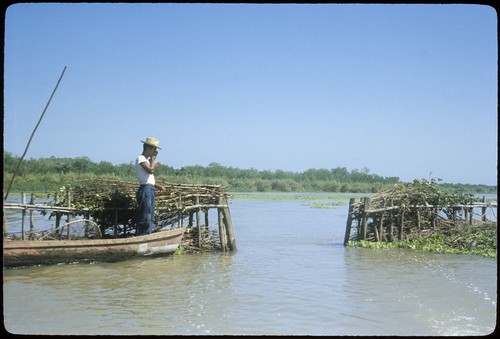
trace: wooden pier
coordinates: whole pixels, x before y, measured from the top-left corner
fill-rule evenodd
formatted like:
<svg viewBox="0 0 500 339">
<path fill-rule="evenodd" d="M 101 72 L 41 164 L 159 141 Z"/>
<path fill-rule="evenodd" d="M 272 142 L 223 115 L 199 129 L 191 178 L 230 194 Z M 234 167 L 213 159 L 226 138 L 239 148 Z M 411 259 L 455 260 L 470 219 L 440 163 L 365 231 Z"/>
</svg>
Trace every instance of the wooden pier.
<svg viewBox="0 0 500 339">
<path fill-rule="evenodd" d="M 344 241 L 345 246 L 350 241 L 365 241 L 388 242 L 396 240 L 406 240 L 409 236 L 420 235 L 426 232 L 431 232 L 436 230 L 440 227 L 461 222 L 470 224 L 487 221 L 487 211 L 490 210 L 496 221 L 496 213 L 497 203 L 486 203 L 484 196 L 480 202 L 471 202 L 464 204 L 450 204 L 438 205 L 425 203 L 417 204 L 406 204 L 397 198 L 393 199 L 381 196 L 363 197 L 358 200 L 354 198 L 350 198 Z"/>
<path fill-rule="evenodd" d="M 137 209 L 135 195 L 137 184 L 126 182 L 100 180 L 81 182 L 73 187 L 53 193 L 50 203 L 36 203 L 36 195 L 31 193 L 29 203 L 24 192 L 21 196 L 21 203 L 4 202 L 4 237 L 10 237 L 5 210 L 18 210 L 21 214 L 21 226 L 20 239 L 36 239 L 36 230 L 33 213 L 38 212 L 55 217 L 55 224 L 52 231 L 64 236 L 71 237 L 70 227 L 79 221 L 83 224 L 91 222 L 98 225 L 103 236 L 109 235 L 115 237 L 133 236 L 135 230 L 134 221 Z M 182 227 L 186 227 L 188 231 L 184 236 L 182 246 L 190 252 L 204 251 L 218 249 L 224 252 L 231 251 L 236 251 L 236 243 L 228 201 L 229 197 L 219 185 L 189 185 L 160 182 L 156 184 L 155 203 L 156 207 L 155 230 Z M 209 212 L 212 208 L 217 210 L 217 222 L 218 230 L 210 231 L 209 218 Z M 218 233 L 218 241 L 214 241 L 214 233 Z M 66 215 L 66 223 L 61 222 Z M 29 217 L 29 229 L 27 229 L 27 221 Z M 204 213 L 203 222 L 201 217 Z"/>
</svg>

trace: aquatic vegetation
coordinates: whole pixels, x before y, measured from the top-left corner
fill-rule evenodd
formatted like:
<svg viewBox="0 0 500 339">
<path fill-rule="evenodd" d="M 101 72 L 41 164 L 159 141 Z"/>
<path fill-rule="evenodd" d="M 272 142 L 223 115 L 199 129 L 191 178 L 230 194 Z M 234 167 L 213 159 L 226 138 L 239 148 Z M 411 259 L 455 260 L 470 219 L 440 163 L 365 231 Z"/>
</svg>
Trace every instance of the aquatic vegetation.
<svg viewBox="0 0 500 339">
<path fill-rule="evenodd" d="M 478 255 L 490 258 L 496 258 L 497 254 L 497 222 L 485 222 L 476 225 L 460 224 L 444 233 L 427 237 L 416 237 L 407 241 L 377 242 L 367 241 L 363 240 L 359 241 L 349 241 L 347 246 L 351 247 L 355 247 L 379 249 L 387 249 L 404 248 L 419 251 L 442 253 L 469 254 Z"/>
<path fill-rule="evenodd" d="M 304 206 L 308 206 L 312 208 L 335 208 L 335 207 L 347 205 L 347 202 L 339 201 L 335 202 L 319 203 L 305 203 L 301 204 Z"/>
<path fill-rule="evenodd" d="M 181 246 L 180 246 L 175 250 L 174 255 L 183 255 L 185 252 L 184 248 Z"/>
<path fill-rule="evenodd" d="M 298 194 L 257 194 L 237 193 L 232 194 L 232 198 L 237 199 L 253 199 L 276 200 L 347 200 L 352 197 L 359 197 L 359 195 L 354 196 L 344 195 L 330 195 L 332 194 L 326 195 L 313 195 L 297 193 Z"/>
</svg>

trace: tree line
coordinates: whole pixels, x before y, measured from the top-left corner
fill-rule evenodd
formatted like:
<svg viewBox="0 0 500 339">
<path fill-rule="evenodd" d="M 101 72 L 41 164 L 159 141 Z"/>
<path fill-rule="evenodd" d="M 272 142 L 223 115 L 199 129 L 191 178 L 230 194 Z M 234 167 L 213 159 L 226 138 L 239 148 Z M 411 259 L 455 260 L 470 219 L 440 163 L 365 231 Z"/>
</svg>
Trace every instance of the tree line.
<svg viewBox="0 0 500 339">
<path fill-rule="evenodd" d="M 155 170 L 155 176 L 157 180 L 185 184 L 215 184 L 224 186 L 229 192 L 328 192 L 373 193 L 400 183 L 399 177 L 385 177 L 371 173 L 368 168 L 347 170 L 344 166 L 331 169 L 309 169 L 302 172 L 294 172 L 279 170 L 273 171 L 269 170 L 245 169 L 224 166 L 214 161 L 207 166 L 194 165 L 186 166 L 176 169 L 168 165 L 162 165 Z M 56 190 L 60 187 L 82 179 L 104 178 L 114 180 L 135 181 L 135 171 L 133 162 L 115 165 L 107 161 L 93 162 L 88 157 L 58 158 L 53 156 L 48 158 L 26 159 L 21 163 L 12 186 L 12 191 L 34 191 Z M 464 193 L 496 193 L 496 186 L 439 183 L 443 190 Z M 4 192 L 9 184 L 20 158 L 8 152 L 4 152 Z"/>
</svg>

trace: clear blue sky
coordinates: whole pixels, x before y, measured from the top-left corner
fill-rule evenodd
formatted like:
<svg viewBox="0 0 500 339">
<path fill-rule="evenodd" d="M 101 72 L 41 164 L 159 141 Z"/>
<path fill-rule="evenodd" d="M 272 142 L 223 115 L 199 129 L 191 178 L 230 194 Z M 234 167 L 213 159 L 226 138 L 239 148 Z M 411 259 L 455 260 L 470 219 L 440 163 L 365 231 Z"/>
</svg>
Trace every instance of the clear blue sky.
<svg viewBox="0 0 500 339">
<path fill-rule="evenodd" d="M 44 157 L 87 157 L 96 162 L 129 163 L 143 150 L 140 141 L 150 136 L 159 138 L 162 149 L 157 160 L 176 168 L 192 165 L 206 166 L 212 162 L 243 169 L 302 171 L 312 168 L 368 169 L 373 174 L 398 177 L 404 181 L 433 177 L 445 182 L 495 185 L 497 181 L 498 112 L 497 83 L 497 16 L 494 8 L 482 5 L 392 5 L 194 4 L 32 4 L 14 4 L 7 9 L 5 22 L 4 115 L 4 150 L 20 157 L 65 65 L 67 70 L 26 155 L 26 159 Z"/>
</svg>

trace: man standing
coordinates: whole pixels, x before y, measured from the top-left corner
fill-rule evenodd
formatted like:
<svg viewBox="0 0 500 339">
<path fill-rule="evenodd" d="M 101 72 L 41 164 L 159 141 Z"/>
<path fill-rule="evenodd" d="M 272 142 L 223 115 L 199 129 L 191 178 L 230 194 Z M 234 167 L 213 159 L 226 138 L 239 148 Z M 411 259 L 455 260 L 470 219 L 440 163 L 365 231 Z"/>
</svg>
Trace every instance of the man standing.
<svg viewBox="0 0 500 339">
<path fill-rule="evenodd" d="M 144 141 L 140 141 L 143 143 L 143 152 L 136 158 L 135 165 L 136 175 L 140 185 L 136 195 L 138 206 L 136 225 L 136 236 L 150 234 L 153 229 L 153 224 L 155 212 L 155 184 L 154 171 L 160 164 L 159 162 L 155 163 L 156 158 L 158 153 L 157 149 L 160 149 L 158 139 L 154 138 L 148 138 Z"/>
</svg>

